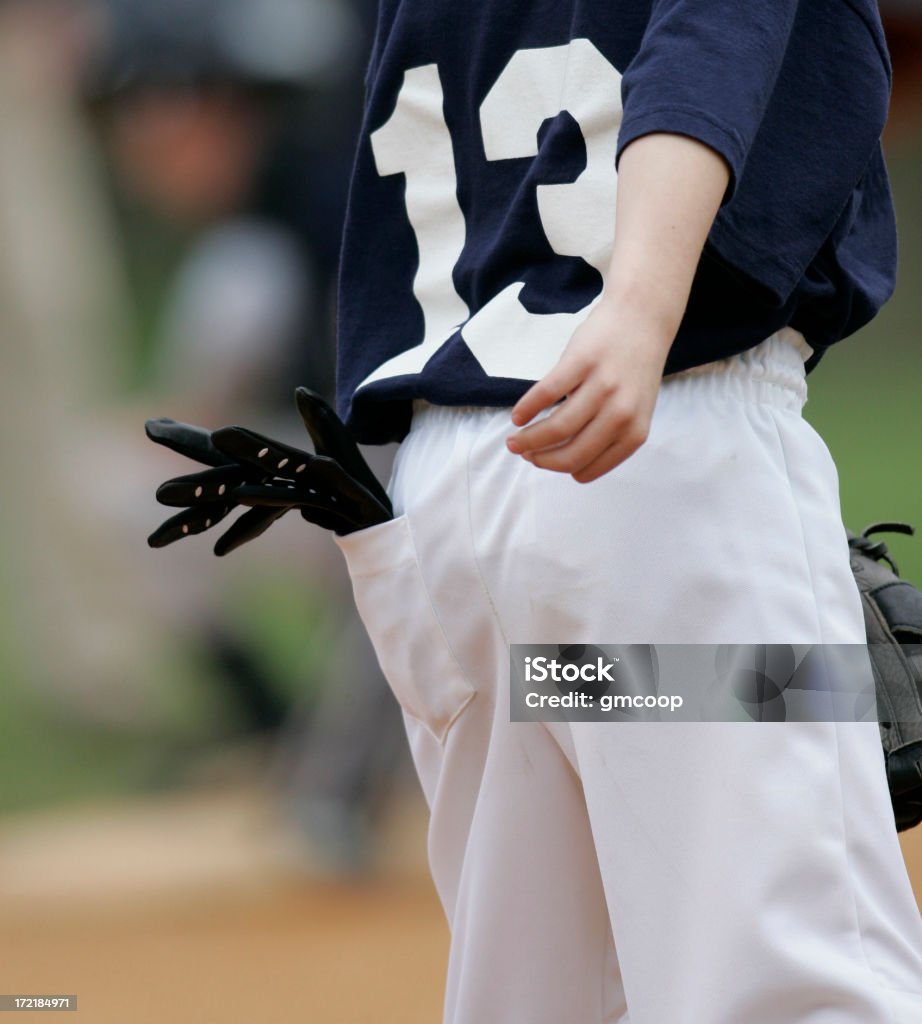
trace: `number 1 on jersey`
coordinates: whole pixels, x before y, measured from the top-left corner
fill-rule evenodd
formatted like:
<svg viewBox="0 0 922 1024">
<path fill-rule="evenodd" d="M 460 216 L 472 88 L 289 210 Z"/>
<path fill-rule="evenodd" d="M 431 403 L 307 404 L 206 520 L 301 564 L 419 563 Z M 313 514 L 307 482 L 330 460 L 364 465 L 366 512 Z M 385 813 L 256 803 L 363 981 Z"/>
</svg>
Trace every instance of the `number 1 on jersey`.
<svg viewBox="0 0 922 1024">
<path fill-rule="evenodd" d="M 457 197 L 457 182 L 452 141 L 443 113 L 443 94 L 437 66 L 432 64 L 407 71 L 394 110 L 388 121 L 370 137 L 378 171 L 382 176 L 403 173 L 406 179 L 406 209 L 417 242 L 419 262 L 413 285 L 413 292 L 422 310 L 425 324 L 424 339 L 421 344 L 385 362 L 364 382 L 418 372 L 445 341 L 469 317 L 469 309 L 454 287 L 452 274 L 465 243 L 465 222 Z"/>
</svg>

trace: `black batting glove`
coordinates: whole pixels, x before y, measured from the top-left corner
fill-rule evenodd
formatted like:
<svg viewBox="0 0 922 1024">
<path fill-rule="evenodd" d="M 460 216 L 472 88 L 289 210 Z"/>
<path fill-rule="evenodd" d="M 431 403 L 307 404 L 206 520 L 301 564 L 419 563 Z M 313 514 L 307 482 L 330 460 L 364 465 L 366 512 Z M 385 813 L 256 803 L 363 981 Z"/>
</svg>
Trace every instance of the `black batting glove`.
<svg viewBox="0 0 922 1024">
<path fill-rule="evenodd" d="M 167 520 L 147 539 L 150 546 L 158 548 L 212 528 L 238 506 L 250 507 L 217 541 L 213 552 L 221 557 L 265 532 L 275 521 L 295 507 L 306 520 L 343 535 L 392 519 L 391 503 L 341 421 L 320 396 L 300 387 L 296 393 L 299 411 L 318 454 L 307 453 L 242 427 L 226 427 L 213 432 L 167 419 L 148 420 L 146 428 L 148 438 L 210 467 L 204 471 L 168 480 L 156 491 L 159 503 L 184 510 Z"/>
</svg>

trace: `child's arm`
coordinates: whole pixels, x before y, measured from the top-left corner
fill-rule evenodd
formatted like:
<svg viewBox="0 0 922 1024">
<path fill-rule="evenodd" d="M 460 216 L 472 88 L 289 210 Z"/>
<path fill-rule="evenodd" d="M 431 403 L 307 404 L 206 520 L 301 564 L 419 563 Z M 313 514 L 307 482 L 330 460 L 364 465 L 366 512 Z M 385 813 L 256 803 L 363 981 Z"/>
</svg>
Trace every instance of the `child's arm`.
<svg viewBox="0 0 922 1024">
<path fill-rule="evenodd" d="M 647 437 L 666 358 L 682 318 L 701 251 L 730 180 L 729 166 L 715 150 L 690 137 L 656 132 L 633 140 L 623 151 L 620 161 L 614 249 L 601 300 L 583 324 L 576 330 L 558 364 L 520 399 L 512 413 L 513 422 L 520 427 L 563 398 L 568 399 L 548 416 L 511 436 L 507 446 L 537 466 L 570 474 L 580 483 L 595 480 L 629 457 Z"/>
</svg>

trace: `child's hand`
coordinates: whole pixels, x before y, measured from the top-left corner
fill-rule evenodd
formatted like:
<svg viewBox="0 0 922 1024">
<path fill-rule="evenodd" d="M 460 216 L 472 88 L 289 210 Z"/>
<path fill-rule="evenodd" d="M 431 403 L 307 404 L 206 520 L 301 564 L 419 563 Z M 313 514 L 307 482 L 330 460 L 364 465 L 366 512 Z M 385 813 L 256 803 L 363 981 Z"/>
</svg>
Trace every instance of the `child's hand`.
<svg viewBox="0 0 922 1024">
<path fill-rule="evenodd" d="M 538 467 L 571 474 L 577 482 L 588 483 L 604 475 L 635 452 L 647 438 L 663 369 L 675 333 L 662 323 L 604 297 L 574 334 L 557 365 L 518 401 L 511 416 L 517 427 L 529 423 L 538 413 L 564 398 L 563 403 L 546 417 L 511 436 L 506 442 L 509 449 Z"/>
<path fill-rule="evenodd" d="M 512 411 L 513 424 L 523 426 L 556 402 L 567 399 L 547 417 L 508 438 L 508 448 L 539 467 L 569 473 L 580 483 L 592 482 L 625 460 L 646 441 L 669 348 L 677 334 L 702 248 L 730 179 L 729 166 L 721 155 L 696 139 L 676 134 L 654 133 L 635 139 L 624 148 L 620 161 L 616 222 L 611 260 L 600 302 L 573 335 L 557 365 L 522 397 Z"/>
</svg>

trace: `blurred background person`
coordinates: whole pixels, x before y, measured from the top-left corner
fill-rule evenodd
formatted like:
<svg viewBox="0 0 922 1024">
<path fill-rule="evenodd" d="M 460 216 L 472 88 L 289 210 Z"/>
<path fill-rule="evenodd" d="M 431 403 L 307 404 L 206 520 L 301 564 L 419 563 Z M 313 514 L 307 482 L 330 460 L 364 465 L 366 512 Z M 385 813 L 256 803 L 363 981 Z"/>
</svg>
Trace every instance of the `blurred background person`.
<svg viewBox="0 0 922 1024">
<path fill-rule="evenodd" d="M 302 445 L 305 439 L 292 415 L 293 384 L 304 384 L 333 400 L 336 265 L 370 29 L 366 10 L 340 0 L 169 0 L 152 6 L 139 0 L 106 0 L 99 45 L 87 67 L 86 90 L 97 116 L 125 221 L 138 212 L 181 236 L 183 250 L 168 284 L 151 343 L 146 392 L 169 403 L 172 415 L 198 424 L 244 423 Z M 191 619 L 251 730 L 281 732 L 274 769 L 289 815 L 329 870 L 351 871 L 363 867 L 369 847 L 368 827 L 379 788 L 399 755 L 400 719 L 352 604 L 350 586 L 329 537 L 308 528 L 305 535 L 277 534 L 253 557 L 287 569 L 293 564 L 323 601 L 333 630 L 321 673 L 289 709 L 286 688 L 262 669 L 232 617 L 224 615 L 214 592 L 202 594 Z M 185 577 L 201 570 L 184 560 L 169 566 L 170 589 L 185 588 Z M 374 451 L 369 458 L 386 481 L 391 452 Z"/>
<path fill-rule="evenodd" d="M 182 251 L 152 337 L 147 388 L 181 403 L 187 393 L 198 415 L 289 410 L 292 380 L 303 380 L 325 395 L 331 393 L 333 373 L 332 291 L 359 98 L 358 89 L 366 37 L 356 12 L 343 0 L 163 0 L 154 6 L 137 0 L 104 0 L 99 43 L 86 72 L 86 91 L 99 117 L 123 222 L 130 237 L 127 254 L 138 279 L 145 263 L 136 243 L 145 231 L 171 235 Z"/>
</svg>

